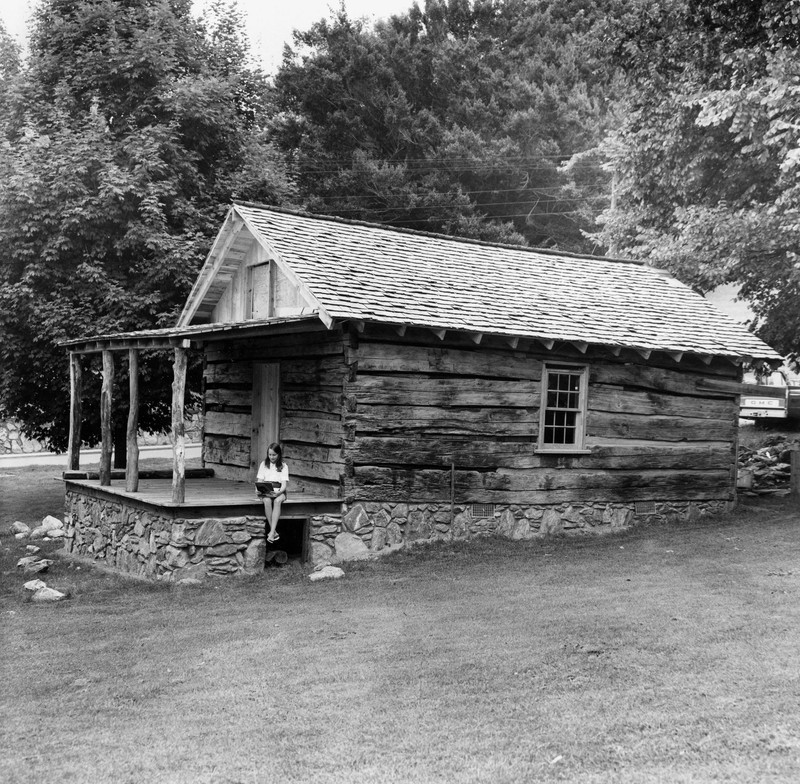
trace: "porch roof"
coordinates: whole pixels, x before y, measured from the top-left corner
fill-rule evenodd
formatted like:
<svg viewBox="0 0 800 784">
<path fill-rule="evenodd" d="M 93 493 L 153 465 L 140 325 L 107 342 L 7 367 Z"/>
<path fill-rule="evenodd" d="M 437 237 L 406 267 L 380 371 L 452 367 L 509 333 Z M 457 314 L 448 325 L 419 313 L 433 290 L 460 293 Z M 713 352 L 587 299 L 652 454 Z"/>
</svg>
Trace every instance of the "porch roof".
<svg viewBox="0 0 800 784">
<path fill-rule="evenodd" d="M 89 353 L 107 350 L 143 349 L 200 348 L 202 344 L 212 341 L 226 339 L 233 337 L 253 337 L 271 334 L 284 334 L 288 332 L 305 331 L 317 324 L 320 329 L 324 329 L 317 314 L 298 316 L 280 317 L 258 320 L 250 320 L 233 324 L 227 323 L 216 323 L 125 332 L 94 336 L 88 336 L 64 341 L 60 344 L 73 353 Z"/>
</svg>

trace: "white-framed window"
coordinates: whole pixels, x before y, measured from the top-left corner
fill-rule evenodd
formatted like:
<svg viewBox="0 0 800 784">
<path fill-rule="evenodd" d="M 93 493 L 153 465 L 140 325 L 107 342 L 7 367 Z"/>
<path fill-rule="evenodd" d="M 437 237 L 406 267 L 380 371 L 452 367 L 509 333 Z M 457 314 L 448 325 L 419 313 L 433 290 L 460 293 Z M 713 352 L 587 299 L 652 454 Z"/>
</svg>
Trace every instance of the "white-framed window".
<svg viewBox="0 0 800 784">
<path fill-rule="evenodd" d="M 538 447 L 540 451 L 564 452 L 589 451 L 584 448 L 588 377 L 588 367 L 566 364 L 546 363 L 543 368 L 542 381 L 542 393 Z"/>
</svg>

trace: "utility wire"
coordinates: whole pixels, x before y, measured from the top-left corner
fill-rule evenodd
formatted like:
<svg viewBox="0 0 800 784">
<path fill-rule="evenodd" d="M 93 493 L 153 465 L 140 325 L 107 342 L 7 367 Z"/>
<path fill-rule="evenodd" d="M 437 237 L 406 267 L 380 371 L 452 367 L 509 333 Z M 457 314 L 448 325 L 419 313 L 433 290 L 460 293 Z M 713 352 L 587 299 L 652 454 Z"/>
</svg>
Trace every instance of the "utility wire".
<svg viewBox="0 0 800 784">
<path fill-rule="evenodd" d="M 534 161 L 550 158 L 567 160 L 573 156 L 585 154 L 592 150 L 574 152 L 530 155 L 520 156 L 508 156 L 486 157 L 481 160 L 488 161 L 505 161 L 509 162 Z M 403 158 L 396 161 L 386 158 L 369 158 L 375 161 L 396 163 L 413 162 L 462 162 L 466 163 L 475 161 L 476 157 L 466 156 Z M 326 162 L 353 162 L 353 155 L 338 157 L 333 156 L 322 158 Z M 301 157 L 304 153 L 298 153 Z"/>
<path fill-rule="evenodd" d="M 415 174 L 422 173 L 461 173 L 465 172 L 484 173 L 517 172 L 521 171 L 528 172 L 546 172 L 554 174 L 558 173 L 556 169 L 551 167 L 517 166 L 510 164 L 499 165 L 487 163 L 488 164 L 471 164 L 467 166 L 418 166 L 408 167 L 408 171 Z M 355 167 L 352 161 L 337 168 L 307 168 L 300 163 L 290 163 L 290 168 L 295 167 L 302 175 L 337 174 L 344 172 L 359 171 L 364 170 Z M 577 165 L 571 168 L 577 168 L 589 170 L 600 170 L 602 166 L 598 165 Z M 401 166 L 402 162 L 398 163 L 387 161 L 373 161 L 371 163 L 385 164 L 397 168 Z"/>
<path fill-rule="evenodd" d="M 494 189 L 472 190 L 464 190 L 460 192 L 465 195 L 484 194 L 525 193 L 535 196 L 545 195 L 551 193 L 557 196 L 564 191 L 564 187 L 549 187 Z M 360 193 L 338 195 L 334 194 L 328 195 L 319 195 L 318 198 L 343 200 L 348 201 L 354 199 L 376 198 L 380 194 Z M 589 185 L 581 186 L 587 189 L 592 188 L 597 190 L 598 195 L 602 194 L 611 195 L 606 187 L 608 183 Z M 432 192 L 432 189 L 410 189 L 404 192 L 413 195 L 424 195 Z M 573 197 L 566 197 L 558 200 L 567 200 Z M 582 195 L 578 200 L 586 198 Z"/>
</svg>

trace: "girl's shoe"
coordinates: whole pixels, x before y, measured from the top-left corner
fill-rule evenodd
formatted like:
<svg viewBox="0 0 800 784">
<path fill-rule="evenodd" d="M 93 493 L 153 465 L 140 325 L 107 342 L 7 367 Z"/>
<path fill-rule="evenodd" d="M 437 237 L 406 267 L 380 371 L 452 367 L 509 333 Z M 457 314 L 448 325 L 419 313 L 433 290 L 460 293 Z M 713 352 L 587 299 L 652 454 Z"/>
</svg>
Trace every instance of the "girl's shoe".
<svg viewBox="0 0 800 784">
<path fill-rule="evenodd" d="M 272 543 L 273 543 L 279 540 L 279 538 L 280 538 L 278 534 L 273 535 L 275 536 L 268 535 L 270 536 L 267 536 L 267 542 Z"/>
</svg>

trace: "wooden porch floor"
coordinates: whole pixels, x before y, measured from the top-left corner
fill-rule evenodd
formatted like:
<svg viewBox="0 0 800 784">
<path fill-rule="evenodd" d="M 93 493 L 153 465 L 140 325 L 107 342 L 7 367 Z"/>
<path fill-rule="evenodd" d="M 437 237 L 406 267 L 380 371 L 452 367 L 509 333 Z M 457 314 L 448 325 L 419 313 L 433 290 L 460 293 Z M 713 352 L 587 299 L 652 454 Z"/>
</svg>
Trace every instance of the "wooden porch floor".
<svg viewBox="0 0 800 784">
<path fill-rule="evenodd" d="M 185 501 L 178 503 L 172 501 L 172 479 L 140 479 L 138 492 L 126 492 L 124 479 L 112 479 L 110 486 L 101 486 L 98 479 L 65 479 L 66 490 L 116 500 L 127 505 L 153 508 L 172 517 L 199 517 L 251 515 L 263 515 L 263 504 L 257 496 L 252 483 L 231 481 L 212 477 L 199 478 L 187 478 L 185 484 Z M 339 514 L 342 501 L 335 497 L 293 492 L 290 487 L 288 496 L 283 505 L 282 517 L 305 517 L 311 514 L 331 513 Z"/>
</svg>

